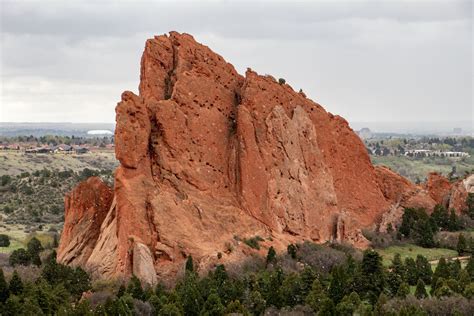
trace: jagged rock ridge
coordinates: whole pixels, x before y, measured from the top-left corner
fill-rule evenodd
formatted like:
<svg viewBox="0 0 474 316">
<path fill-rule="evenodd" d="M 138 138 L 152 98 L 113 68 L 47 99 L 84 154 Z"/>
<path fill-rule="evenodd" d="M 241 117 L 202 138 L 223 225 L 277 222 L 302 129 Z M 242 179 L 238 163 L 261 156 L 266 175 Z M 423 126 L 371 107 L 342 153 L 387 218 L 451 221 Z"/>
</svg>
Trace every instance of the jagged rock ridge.
<svg viewBox="0 0 474 316">
<path fill-rule="evenodd" d="M 261 76 L 249 69 L 243 78 L 225 59 L 195 41 L 191 35 L 172 32 L 147 40 L 141 62 L 139 96 L 125 91 L 116 109 L 116 155 L 121 165 L 116 171 L 113 198 L 107 196 L 108 204 L 88 208 L 87 214 L 96 212 L 101 215 L 87 229 L 90 236 L 82 247 L 76 247 L 84 237 L 73 228 L 82 220 L 70 221 L 82 208 L 81 193 L 88 184 L 76 188 L 72 194 L 78 201 L 66 203 L 66 222 L 58 257 L 59 261 L 86 267 L 103 276 L 135 274 L 146 282 L 155 283 L 157 279 L 176 274 L 187 256 L 192 254 L 203 270 L 215 263 L 239 260 L 250 251 L 236 239 L 260 235 L 280 250 L 290 242 L 306 240 L 321 242 L 332 240 L 347 241 L 363 246 L 366 242 L 359 230 L 379 223 L 383 214 L 409 197 L 391 195 L 389 183 L 400 176 L 373 168 L 363 144 L 344 119 L 326 112 L 320 105 L 295 92 L 289 85 L 279 83 L 270 76 Z M 429 194 L 420 187 L 411 197 L 421 195 L 424 204 L 435 204 Z M 409 190 L 416 191 L 408 184 Z"/>
</svg>

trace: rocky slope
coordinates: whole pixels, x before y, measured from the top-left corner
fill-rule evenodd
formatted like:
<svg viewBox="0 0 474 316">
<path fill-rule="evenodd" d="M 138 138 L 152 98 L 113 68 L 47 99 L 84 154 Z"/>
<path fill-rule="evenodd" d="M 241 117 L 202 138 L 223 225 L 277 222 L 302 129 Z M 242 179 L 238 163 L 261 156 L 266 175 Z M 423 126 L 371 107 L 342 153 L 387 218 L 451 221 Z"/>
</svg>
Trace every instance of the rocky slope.
<svg viewBox="0 0 474 316">
<path fill-rule="evenodd" d="M 309 240 L 320 242 L 331 240 L 347 241 L 363 247 L 366 243 L 359 230 L 364 227 L 374 227 L 393 206 L 413 201 L 432 206 L 435 202 L 428 192 L 388 170 L 374 169 L 363 144 L 344 119 L 327 112 L 318 104 L 297 93 L 288 84 L 279 84 L 272 76 L 261 76 L 249 69 L 243 77 L 220 56 L 195 41 L 189 34 L 172 33 L 147 40 L 141 63 L 139 95 L 125 91 L 116 109 L 116 155 L 121 164 L 116 171 L 113 199 L 106 194 L 107 206 L 100 204 L 84 212 L 80 192 L 94 189 L 95 183 L 87 183 L 75 190 L 77 201 L 66 204 L 66 222 L 58 258 L 62 262 L 81 265 L 101 275 L 110 276 L 135 274 L 148 283 L 155 283 L 158 279 L 178 273 L 188 255 L 192 255 L 202 270 L 216 263 L 240 260 L 253 251 L 237 240 L 258 235 L 266 239 L 265 244 L 282 249 L 290 242 Z M 90 213 L 98 214 L 86 229 L 75 229 L 82 221 L 90 222 Z"/>
</svg>

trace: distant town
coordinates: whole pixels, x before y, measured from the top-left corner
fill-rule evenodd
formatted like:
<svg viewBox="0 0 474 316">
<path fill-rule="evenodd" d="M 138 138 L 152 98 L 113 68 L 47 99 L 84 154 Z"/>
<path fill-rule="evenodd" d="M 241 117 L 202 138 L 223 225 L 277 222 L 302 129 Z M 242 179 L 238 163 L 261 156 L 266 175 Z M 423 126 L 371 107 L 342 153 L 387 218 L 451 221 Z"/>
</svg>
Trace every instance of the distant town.
<svg viewBox="0 0 474 316">
<path fill-rule="evenodd" d="M 0 151 L 12 151 L 21 152 L 27 154 L 55 154 L 59 153 L 66 154 L 84 154 L 91 151 L 104 150 L 114 150 L 113 136 L 92 137 L 46 136 L 36 137 L 31 135 L 32 136 L 0 137 Z"/>
</svg>

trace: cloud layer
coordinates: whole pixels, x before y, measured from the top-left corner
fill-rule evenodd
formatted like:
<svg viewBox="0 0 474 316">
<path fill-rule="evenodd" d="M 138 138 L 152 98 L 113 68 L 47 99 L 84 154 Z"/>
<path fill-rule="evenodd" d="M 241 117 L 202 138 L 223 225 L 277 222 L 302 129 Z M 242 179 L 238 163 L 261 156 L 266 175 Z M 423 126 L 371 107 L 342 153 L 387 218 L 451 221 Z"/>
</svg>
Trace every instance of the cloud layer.
<svg viewBox="0 0 474 316">
<path fill-rule="evenodd" d="M 241 72 L 250 67 L 258 72 L 285 78 L 295 89 L 302 88 L 308 96 L 324 105 L 329 111 L 343 115 L 351 121 L 409 121 L 472 120 L 472 1 L 421 1 L 308 1 L 304 2 L 236 1 L 163 1 L 2 1 L 1 6 L 1 98 L 0 121 L 94 121 L 113 122 L 114 108 L 123 90 L 137 91 L 139 63 L 145 39 L 174 30 L 193 34 L 195 38 L 223 56 Z"/>
</svg>

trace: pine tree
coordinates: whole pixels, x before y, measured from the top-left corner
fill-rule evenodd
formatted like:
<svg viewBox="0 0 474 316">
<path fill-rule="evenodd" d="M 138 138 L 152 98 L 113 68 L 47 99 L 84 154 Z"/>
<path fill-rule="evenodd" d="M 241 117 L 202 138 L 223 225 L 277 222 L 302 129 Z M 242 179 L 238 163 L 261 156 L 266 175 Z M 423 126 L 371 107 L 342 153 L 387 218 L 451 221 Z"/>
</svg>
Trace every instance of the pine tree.
<svg viewBox="0 0 474 316">
<path fill-rule="evenodd" d="M 315 279 L 313 283 L 311 291 L 308 294 L 305 300 L 306 305 L 310 306 L 316 314 L 318 312 L 323 300 L 328 297 L 327 296 L 319 280 Z"/>
<path fill-rule="evenodd" d="M 198 315 L 199 311 L 201 310 L 204 303 L 203 296 L 199 288 L 198 283 L 198 279 L 196 273 L 188 272 L 185 276 L 182 282 L 178 284 L 176 289 L 186 315 Z"/>
<path fill-rule="evenodd" d="M 344 266 L 336 266 L 333 270 L 331 274 L 331 279 L 328 291 L 329 296 L 335 304 L 338 304 L 346 294 L 347 286 L 347 277 L 344 270 Z"/>
<path fill-rule="evenodd" d="M 374 250 L 369 249 L 364 252 L 361 268 L 361 274 L 360 276 L 363 289 L 371 303 L 375 303 L 380 294 L 385 289 L 386 283 L 385 275 L 381 256 Z"/>
<path fill-rule="evenodd" d="M 403 279 L 405 279 L 405 267 L 402 261 L 401 256 L 399 253 L 396 253 L 393 258 L 392 261 L 390 268 L 393 273 L 397 274 Z"/>
<path fill-rule="evenodd" d="M 271 246 L 268 251 L 266 259 L 266 264 L 275 264 L 277 260 L 276 253 L 275 249 Z"/>
<path fill-rule="evenodd" d="M 474 255 L 471 255 L 465 268 L 466 271 L 469 275 L 472 281 L 474 282 Z"/>
<path fill-rule="evenodd" d="M 436 286 L 438 278 L 442 278 L 445 279 L 449 278 L 450 275 L 447 263 L 445 258 L 443 257 L 439 259 L 438 264 L 433 275 L 432 280 L 432 286 Z"/>
<path fill-rule="evenodd" d="M 415 293 L 415 297 L 419 299 L 426 298 L 428 295 L 426 291 L 426 289 L 424 281 L 420 278 L 417 283 Z"/>
<path fill-rule="evenodd" d="M 456 247 L 457 251 L 460 256 L 466 253 L 468 249 L 467 244 L 467 243 L 466 239 L 462 233 L 460 235 L 459 233 L 457 245 Z"/>
<path fill-rule="evenodd" d="M 431 213 L 431 218 L 432 218 L 439 228 L 446 230 L 448 227 L 449 219 L 449 215 L 447 210 L 444 206 L 440 205 L 436 205 L 432 214 Z"/>
<path fill-rule="evenodd" d="M 185 267 L 185 271 L 188 272 L 194 272 L 194 266 L 193 259 L 191 255 L 189 255 L 186 261 Z"/>
<path fill-rule="evenodd" d="M 201 311 L 200 315 L 205 316 L 220 316 L 224 314 L 225 309 L 219 297 L 219 296 L 215 290 L 213 290 L 207 299 L 202 310 Z"/>
<path fill-rule="evenodd" d="M 133 298 L 141 300 L 144 300 L 144 292 L 139 279 L 134 275 L 132 275 L 127 288 L 127 293 L 131 295 Z"/>
<path fill-rule="evenodd" d="M 335 307 L 334 303 L 330 298 L 326 297 L 321 303 L 320 311 L 319 311 L 318 315 L 325 316 L 331 316 L 336 315 Z"/>
<path fill-rule="evenodd" d="M 421 278 L 425 284 L 431 284 L 431 280 L 433 273 L 432 268 L 431 270 L 431 265 L 427 259 L 423 256 L 421 255 L 417 255 L 416 261 L 416 265 L 418 278 Z"/>
<path fill-rule="evenodd" d="M 27 247 L 27 251 L 31 254 L 29 255 L 39 254 L 43 250 L 44 250 L 43 246 L 42 246 L 40 241 L 35 237 L 34 237 L 28 242 Z"/>
<path fill-rule="evenodd" d="M 238 300 L 234 300 L 236 301 L 231 301 L 227 306 L 224 313 L 225 315 L 232 314 L 240 314 L 238 315 L 248 316 L 249 314 L 248 310 L 244 307 L 244 305 Z"/>
<path fill-rule="evenodd" d="M 0 302 L 3 303 L 7 300 L 8 296 L 9 296 L 8 285 L 5 279 L 3 269 L 0 268 Z"/>
<path fill-rule="evenodd" d="M 122 283 L 119 288 L 116 296 L 119 298 L 123 296 L 125 294 L 126 290 L 125 285 Z"/>
<path fill-rule="evenodd" d="M 409 294 L 410 290 L 408 283 L 404 282 L 401 283 L 396 295 L 400 298 L 407 298 L 405 297 Z"/>
<path fill-rule="evenodd" d="M 458 230 L 458 220 L 456 215 L 454 209 L 451 209 L 449 219 L 448 226 L 448 230 L 450 231 L 454 231 Z"/>
<path fill-rule="evenodd" d="M 416 285 L 416 284 L 418 277 L 418 273 L 417 269 L 416 264 L 413 258 L 407 257 L 405 260 L 406 276 L 405 281 L 410 285 Z"/>
<path fill-rule="evenodd" d="M 18 295 L 22 293 L 23 289 L 24 288 L 23 283 L 17 271 L 15 270 L 13 273 L 12 277 L 9 284 L 9 289 L 11 294 Z"/>
<path fill-rule="evenodd" d="M 245 305 L 246 305 L 250 312 L 255 315 L 259 315 L 263 314 L 264 311 L 266 306 L 266 301 L 258 290 L 253 290 L 250 294 Z"/>
<path fill-rule="evenodd" d="M 290 256 L 292 259 L 296 259 L 297 253 L 297 247 L 293 244 L 289 244 L 287 247 L 287 251 Z"/>
</svg>

